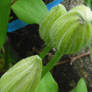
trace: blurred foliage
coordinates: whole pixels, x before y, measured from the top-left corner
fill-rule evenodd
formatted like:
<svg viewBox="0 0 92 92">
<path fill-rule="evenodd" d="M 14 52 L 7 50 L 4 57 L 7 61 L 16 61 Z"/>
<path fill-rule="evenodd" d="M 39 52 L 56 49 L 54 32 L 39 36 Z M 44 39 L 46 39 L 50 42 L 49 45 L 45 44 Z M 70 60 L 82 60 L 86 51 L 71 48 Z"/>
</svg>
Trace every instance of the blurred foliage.
<svg viewBox="0 0 92 92">
<path fill-rule="evenodd" d="M 85 2 L 91 9 L 92 11 L 92 0 L 84 0 Z"/>
</svg>

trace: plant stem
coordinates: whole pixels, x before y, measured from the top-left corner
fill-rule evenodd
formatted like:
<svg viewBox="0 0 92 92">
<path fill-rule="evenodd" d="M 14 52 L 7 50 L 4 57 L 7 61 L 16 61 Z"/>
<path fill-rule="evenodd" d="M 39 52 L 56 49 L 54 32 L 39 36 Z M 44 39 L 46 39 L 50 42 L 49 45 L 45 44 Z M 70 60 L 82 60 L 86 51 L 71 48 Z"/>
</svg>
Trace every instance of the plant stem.
<svg viewBox="0 0 92 92">
<path fill-rule="evenodd" d="M 43 66 L 42 73 L 42 77 L 49 71 L 53 68 L 53 67 L 59 60 L 63 54 L 60 53 L 60 51 L 57 51 L 56 53 L 51 60 L 52 61 L 48 61 L 50 62 L 45 66 Z"/>
<path fill-rule="evenodd" d="M 92 9 L 91 2 L 91 0 L 88 0 L 88 5 L 90 8 L 91 9 Z"/>
<path fill-rule="evenodd" d="M 43 59 L 51 49 L 50 46 L 46 46 L 42 51 L 40 54 L 40 57 Z"/>
<path fill-rule="evenodd" d="M 90 61 L 92 64 L 92 49 L 91 44 L 89 44 L 89 48 L 90 56 L 91 61 Z"/>
</svg>

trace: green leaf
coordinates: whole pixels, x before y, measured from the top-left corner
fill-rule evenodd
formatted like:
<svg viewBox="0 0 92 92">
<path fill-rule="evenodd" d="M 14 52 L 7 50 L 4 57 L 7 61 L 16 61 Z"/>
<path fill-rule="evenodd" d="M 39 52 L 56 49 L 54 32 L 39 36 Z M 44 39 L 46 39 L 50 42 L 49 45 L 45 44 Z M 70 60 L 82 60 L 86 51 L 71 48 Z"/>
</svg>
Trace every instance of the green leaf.
<svg viewBox="0 0 92 92">
<path fill-rule="evenodd" d="M 0 50 L 6 39 L 6 36 L 8 28 L 8 22 L 10 10 L 10 6 L 11 0 L 0 0 Z"/>
<path fill-rule="evenodd" d="M 88 3 L 87 4 L 91 9 L 92 11 L 92 0 L 83 0 L 86 2 L 84 3 Z"/>
<path fill-rule="evenodd" d="M 40 22 L 47 13 L 48 11 L 45 4 L 44 4 L 42 0 L 17 0 L 16 3 L 13 4 L 12 7 L 13 10 L 18 17 L 20 19 L 25 22 L 30 24 L 35 23 L 39 24 Z"/>
<path fill-rule="evenodd" d="M 49 71 L 41 80 L 39 84 L 36 92 L 58 92 L 58 85 L 57 84 L 50 73 Z"/>
<path fill-rule="evenodd" d="M 71 91 L 74 92 L 88 92 L 87 89 L 86 83 L 85 82 L 83 78 L 81 78 L 78 83 L 76 88 Z"/>
<path fill-rule="evenodd" d="M 42 62 L 41 58 L 37 55 L 33 56 L 32 56 L 24 59 L 20 61 L 6 72 L 1 78 L 0 81 L 0 92 L 35 92 L 36 89 L 41 77 L 42 66 Z"/>
</svg>

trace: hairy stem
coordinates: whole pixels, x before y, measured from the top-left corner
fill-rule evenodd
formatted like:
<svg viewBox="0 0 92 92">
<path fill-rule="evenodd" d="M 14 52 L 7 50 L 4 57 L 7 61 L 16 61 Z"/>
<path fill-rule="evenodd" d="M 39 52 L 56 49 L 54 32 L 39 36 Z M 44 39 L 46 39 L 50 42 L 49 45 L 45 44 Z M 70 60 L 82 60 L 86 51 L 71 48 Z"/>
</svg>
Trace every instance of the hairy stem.
<svg viewBox="0 0 92 92">
<path fill-rule="evenodd" d="M 48 61 L 50 62 L 45 66 L 43 66 L 42 73 L 42 77 L 49 71 L 50 71 L 59 60 L 63 54 L 61 54 L 58 50 L 56 53 L 51 60 L 52 61 Z"/>
<path fill-rule="evenodd" d="M 46 46 L 42 51 L 40 54 L 40 57 L 43 59 L 51 49 L 50 46 Z"/>
</svg>

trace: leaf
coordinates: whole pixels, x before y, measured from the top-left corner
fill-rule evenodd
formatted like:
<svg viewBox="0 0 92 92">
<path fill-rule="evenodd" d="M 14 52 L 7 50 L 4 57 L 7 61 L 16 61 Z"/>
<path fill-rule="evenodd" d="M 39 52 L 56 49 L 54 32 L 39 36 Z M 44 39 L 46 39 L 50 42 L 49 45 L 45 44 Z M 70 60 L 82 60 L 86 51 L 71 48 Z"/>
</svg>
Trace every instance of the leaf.
<svg viewBox="0 0 92 92">
<path fill-rule="evenodd" d="M 44 4 L 42 0 L 17 0 L 16 3 L 13 4 L 11 8 L 12 8 L 15 13 L 18 17 L 20 19 L 25 22 L 30 24 L 35 23 L 39 24 L 40 22 L 46 14 L 48 11 L 48 9 L 47 9 L 45 4 Z"/>
<path fill-rule="evenodd" d="M 37 55 L 33 56 L 32 56 L 24 59 L 20 61 L 6 72 L 1 78 L 0 81 L 0 92 L 35 92 L 36 89 L 41 77 L 42 66 L 42 62 L 41 58 Z"/>
<path fill-rule="evenodd" d="M 81 78 L 78 83 L 76 88 L 71 91 L 74 92 L 88 92 L 87 89 L 86 83 L 85 82 L 83 78 Z"/>
<path fill-rule="evenodd" d="M 53 78 L 50 72 L 48 72 L 41 80 L 37 88 L 37 91 L 35 92 L 58 92 L 58 86 L 54 79 Z"/>
<path fill-rule="evenodd" d="M 84 0 L 86 4 L 87 2 L 88 5 L 91 9 L 92 11 L 92 0 Z"/>
<path fill-rule="evenodd" d="M 8 22 L 10 10 L 10 6 L 11 0 L 0 0 L 0 50 L 1 48 L 4 43 L 6 39 L 6 34 L 8 30 Z"/>
</svg>

